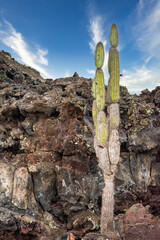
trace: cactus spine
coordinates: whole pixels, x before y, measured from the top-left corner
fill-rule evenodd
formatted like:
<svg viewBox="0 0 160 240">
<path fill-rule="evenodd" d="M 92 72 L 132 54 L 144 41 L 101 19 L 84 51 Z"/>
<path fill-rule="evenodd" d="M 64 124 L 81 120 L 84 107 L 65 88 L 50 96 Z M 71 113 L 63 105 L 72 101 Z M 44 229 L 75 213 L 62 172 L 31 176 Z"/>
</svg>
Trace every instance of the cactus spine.
<svg viewBox="0 0 160 240">
<path fill-rule="evenodd" d="M 95 128 L 94 145 L 96 155 L 99 160 L 99 166 L 103 171 L 105 186 L 103 190 L 102 197 L 101 222 L 101 233 L 111 237 L 115 236 L 113 224 L 114 200 L 114 177 L 117 166 L 119 160 L 120 152 L 120 147 L 118 130 L 119 126 L 119 106 L 118 102 L 119 98 L 119 56 L 118 52 L 116 48 L 118 44 L 118 33 L 116 24 L 112 24 L 110 35 L 110 39 L 111 47 L 109 52 L 108 69 L 110 76 L 107 89 L 107 99 L 108 103 L 107 114 L 104 112 L 105 102 L 105 88 L 104 77 L 102 69 L 104 58 L 104 50 L 103 45 L 101 42 L 97 44 L 95 52 L 95 64 L 97 68 L 94 81 L 93 82 L 92 90 L 93 96 L 96 100 L 94 100 L 92 110 L 92 114 Z"/>
</svg>

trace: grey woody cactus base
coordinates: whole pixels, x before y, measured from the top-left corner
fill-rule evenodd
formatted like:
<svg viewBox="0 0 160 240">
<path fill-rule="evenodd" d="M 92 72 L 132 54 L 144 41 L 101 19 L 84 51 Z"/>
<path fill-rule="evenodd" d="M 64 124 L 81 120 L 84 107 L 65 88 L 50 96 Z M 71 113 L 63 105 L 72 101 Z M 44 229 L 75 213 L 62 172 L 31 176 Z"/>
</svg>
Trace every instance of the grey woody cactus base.
<svg viewBox="0 0 160 240">
<path fill-rule="evenodd" d="M 104 76 L 102 68 L 104 60 L 104 48 L 102 43 L 100 42 L 97 44 L 95 52 L 95 64 L 97 68 L 95 78 L 93 81 L 92 92 L 95 99 L 93 102 L 92 113 L 94 124 L 95 129 L 94 144 L 96 155 L 99 161 L 99 166 L 102 170 L 104 177 L 105 186 L 103 190 L 102 197 L 101 222 L 101 233 L 105 235 L 111 236 L 115 236 L 114 221 L 113 222 L 114 206 L 114 177 L 120 157 L 120 148 L 119 135 L 118 131 L 120 119 L 119 114 L 119 71 L 119 54 L 116 48 L 118 44 L 118 33 L 116 24 L 112 24 L 110 35 L 110 41 L 111 47 L 109 52 L 108 69 L 110 76 L 108 83 L 107 94 L 107 98 L 108 104 L 107 113 L 104 112 L 105 102 L 105 87 Z"/>
</svg>

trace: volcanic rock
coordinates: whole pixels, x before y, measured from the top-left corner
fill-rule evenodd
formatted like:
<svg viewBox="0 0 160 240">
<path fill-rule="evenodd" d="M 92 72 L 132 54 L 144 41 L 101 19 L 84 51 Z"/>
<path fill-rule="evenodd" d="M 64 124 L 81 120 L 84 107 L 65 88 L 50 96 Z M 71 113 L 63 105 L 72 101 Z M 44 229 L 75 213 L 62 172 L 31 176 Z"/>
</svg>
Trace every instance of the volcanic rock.
<svg viewBox="0 0 160 240">
<path fill-rule="evenodd" d="M 73 77 L 61 78 L 55 80 L 43 79 L 37 71 L 16 62 L 8 53 L 1 51 L 0 56 L 0 239 L 67 239 L 70 233 L 78 239 L 109 239 L 109 236 L 101 236 L 99 232 L 100 228 L 101 198 L 104 183 L 103 176 L 96 157 L 93 146 L 92 96 L 91 91 L 92 79 L 86 79 L 77 75 Z M 117 239 L 151 239 L 158 240 L 159 234 L 160 198 L 160 86 L 152 91 L 144 90 L 139 96 L 130 94 L 125 87 L 121 87 L 120 112 L 121 121 L 120 125 L 121 159 L 115 177 L 115 220 L 117 228 Z"/>
</svg>

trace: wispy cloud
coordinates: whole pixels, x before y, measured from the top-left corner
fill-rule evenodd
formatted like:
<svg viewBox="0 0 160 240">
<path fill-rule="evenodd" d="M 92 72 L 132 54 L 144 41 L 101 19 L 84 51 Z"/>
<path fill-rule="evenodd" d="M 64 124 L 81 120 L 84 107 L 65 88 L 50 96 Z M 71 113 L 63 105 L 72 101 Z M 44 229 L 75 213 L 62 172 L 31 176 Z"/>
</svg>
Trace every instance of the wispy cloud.
<svg viewBox="0 0 160 240">
<path fill-rule="evenodd" d="M 148 62 L 152 59 L 153 55 L 149 56 L 145 61 L 146 63 L 150 63 Z"/>
<path fill-rule="evenodd" d="M 139 93 L 145 88 L 149 88 L 147 89 L 151 90 L 156 87 L 159 80 L 159 71 L 156 71 L 158 70 L 152 68 L 148 68 L 144 65 L 141 67 L 135 67 L 130 70 L 123 70 L 122 72 L 123 76 L 121 79 L 121 85 L 126 86 L 132 94 L 133 93 Z"/>
<path fill-rule="evenodd" d="M 48 60 L 45 56 L 48 54 L 48 50 L 46 49 L 41 49 L 38 45 L 37 50 L 37 62 L 39 62 L 39 63 L 44 65 L 48 65 Z"/>
<path fill-rule="evenodd" d="M 131 69 L 122 69 L 123 76 L 121 79 L 121 84 L 127 86 L 130 92 L 134 93 L 138 93 L 145 88 L 147 88 L 150 90 L 154 89 L 159 84 L 160 68 L 159 70 L 160 60 L 160 0 L 139 0 L 136 9 L 133 11 L 131 16 L 133 17 L 133 12 L 135 17 L 133 25 L 128 26 L 131 30 L 134 44 L 139 52 L 140 60 L 137 59 L 137 64 L 134 64 Z"/>
<path fill-rule="evenodd" d="M 133 34 L 135 38 L 137 45 L 141 51 L 145 53 L 156 57 L 156 58 L 160 58 L 160 2 L 159 0 L 151 1 L 144 0 L 140 0 L 138 6 L 141 8 L 137 8 L 138 19 L 137 23 L 134 27 L 133 30 Z"/>
<path fill-rule="evenodd" d="M 95 50 L 97 43 L 101 41 L 102 42 L 104 46 L 105 56 L 103 67 L 104 74 L 106 82 L 108 81 L 108 51 L 106 49 L 107 41 L 105 37 L 104 36 L 104 32 L 103 28 L 104 24 L 101 16 L 100 15 L 96 15 L 98 16 L 92 17 L 90 19 L 89 24 L 89 28 L 88 28 L 91 39 L 89 43 L 90 48 L 93 54 L 95 51 Z M 88 68 L 87 71 L 90 74 L 92 74 L 96 71 Z"/>
<path fill-rule="evenodd" d="M 53 77 L 49 74 L 47 72 L 40 64 L 44 65 L 48 65 L 48 61 L 46 57 L 47 53 L 48 55 L 48 50 L 46 49 L 42 49 L 38 46 L 35 48 L 37 48 L 35 52 L 31 51 L 29 47 L 21 33 L 17 32 L 15 28 L 12 25 L 12 24 L 5 20 L 4 20 L 1 27 L 3 26 L 3 31 L 1 28 L 0 33 L 0 40 L 7 46 L 13 50 L 19 56 L 21 61 L 27 65 L 28 65 L 34 68 L 39 71 L 42 75 L 42 76 L 47 78 L 51 78 Z"/>
<path fill-rule="evenodd" d="M 104 45 L 106 45 L 107 41 L 103 38 L 104 32 L 102 28 L 103 24 L 102 17 L 100 16 L 95 16 L 90 19 L 89 31 L 91 38 L 91 42 L 90 40 L 89 45 L 91 49 L 92 53 L 94 53 L 96 45 L 99 41 L 103 42 Z"/>
<path fill-rule="evenodd" d="M 69 71 L 70 70 L 67 70 L 64 75 L 64 77 L 70 77 L 71 75 Z"/>
<path fill-rule="evenodd" d="M 87 69 L 87 73 L 89 73 L 89 74 L 94 76 L 95 74 L 95 70 L 93 70 Z"/>
<path fill-rule="evenodd" d="M 144 0 L 139 0 L 138 4 L 137 5 L 137 11 L 139 17 L 142 12 L 144 5 Z"/>
</svg>

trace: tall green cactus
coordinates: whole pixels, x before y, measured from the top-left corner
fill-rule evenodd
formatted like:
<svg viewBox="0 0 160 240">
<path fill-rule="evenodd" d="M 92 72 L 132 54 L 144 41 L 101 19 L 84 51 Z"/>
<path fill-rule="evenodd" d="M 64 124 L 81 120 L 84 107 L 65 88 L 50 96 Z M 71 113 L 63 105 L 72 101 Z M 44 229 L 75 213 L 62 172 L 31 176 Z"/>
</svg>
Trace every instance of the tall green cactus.
<svg viewBox="0 0 160 240">
<path fill-rule="evenodd" d="M 101 233 L 108 236 L 114 237 L 115 235 L 113 224 L 114 218 L 114 175 L 116 171 L 118 162 L 119 162 L 120 148 L 119 136 L 118 131 L 120 119 L 119 118 L 119 102 L 118 104 L 119 96 L 119 56 L 118 52 L 116 48 L 118 44 L 118 33 L 116 24 L 112 24 L 110 35 L 110 39 L 111 47 L 109 52 L 108 69 L 110 76 L 107 89 L 107 98 L 108 104 L 107 111 L 108 115 L 104 112 L 105 102 L 105 85 L 103 72 L 101 68 L 103 66 L 104 56 L 104 51 L 102 43 L 98 43 L 96 47 L 95 56 L 95 64 L 97 68 L 94 81 L 93 82 L 92 90 L 93 96 L 96 100 L 94 100 L 92 110 L 92 114 L 95 128 L 94 145 L 96 155 L 99 160 L 99 166 L 102 170 L 103 173 L 105 186 L 103 190 L 102 197 L 101 222 Z"/>
<path fill-rule="evenodd" d="M 92 113 L 94 124 L 96 131 L 97 140 L 98 144 L 104 146 L 106 142 L 108 132 L 107 128 L 106 117 L 104 112 L 103 112 L 105 105 L 105 86 L 103 70 L 100 68 L 103 66 L 104 60 L 104 48 L 102 42 L 99 42 L 96 47 L 95 54 L 95 64 L 97 68 L 96 70 L 95 77 L 93 81 L 92 90 L 93 97 L 97 99 L 93 101 Z"/>
</svg>

